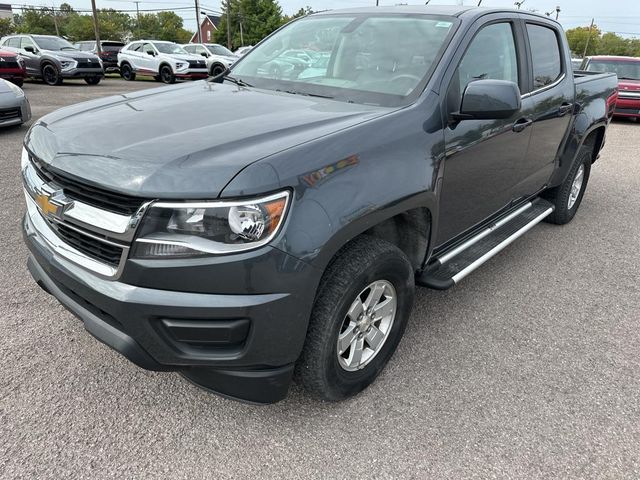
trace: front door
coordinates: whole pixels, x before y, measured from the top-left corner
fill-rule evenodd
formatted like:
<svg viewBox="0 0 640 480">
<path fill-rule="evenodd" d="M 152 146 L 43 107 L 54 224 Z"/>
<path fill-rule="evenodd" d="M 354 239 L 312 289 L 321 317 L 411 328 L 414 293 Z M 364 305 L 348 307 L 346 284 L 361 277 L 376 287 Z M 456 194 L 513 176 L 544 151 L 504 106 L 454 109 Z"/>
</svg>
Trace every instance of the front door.
<svg viewBox="0 0 640 480">
<path fill-rule="evenodd" d="M 508 205 L 513 199 L 513 188 L 519 181 L 519 170 L 527 152 L 531 132 L 531 128 L 520 128 L 516 126 L 526 121 L 530 103 L 523 100 L 523 109 L 510 118 L 497 120 L 466 120 L 445 127 L 445 154 L 443 182 L 441 188 L 437 246 L 441 245 L 476 225 Z M 513 20 L 485 24 L 477 29 L 463 56 L 456 67 L 446 93 L 446 109 L 449 114 L 459 110 L 462 94 L 470 82 L 481 79 L 496 79 L 512 81 L 521 86 L 526 85 L 522 73 L 527 70 L 524 62 L 519 64 L 519 58 L 524 58 L 521 42 L 517 41 L 520 23 L 515 17 Z"/>
<path fill-rule="evenodd" d="M 20 38 L 20 54 L 24 60 L 26 69 L 29 76 L 39 75 L 41 70 L 40 61 L 40 51 L 39 49 L 31 38 L 25 36 Z M 26 50 L 27 47 L 31 47 L 35 53 Z"/>
</svg>

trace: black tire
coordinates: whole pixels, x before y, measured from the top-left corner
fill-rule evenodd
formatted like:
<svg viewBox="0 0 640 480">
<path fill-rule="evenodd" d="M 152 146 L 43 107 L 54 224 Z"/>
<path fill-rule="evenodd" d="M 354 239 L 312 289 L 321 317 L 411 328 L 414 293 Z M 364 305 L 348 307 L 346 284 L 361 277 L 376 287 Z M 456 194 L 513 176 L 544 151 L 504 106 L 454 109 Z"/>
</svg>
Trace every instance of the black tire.
<svg viewBox="0 0 640 480">
<path fill-rule="evenodd" d="M 101 77 L 85 77 L 84 79 L 87 84 L 90 85 L 98 85 L 101 81 Z"/>
<path fill-rule="evenodd" d="M 126 81 L 134 81 L 136 77 L 135 73 L 130 65 L 125 63 L 121 65 L 120 70 L 120 74 L 122 78 Z"/>
<path fill-rule="evenodd" d="M 61 75 L 57 67 L 50 63 L 45 63 L 41 69 L 41 74 L 44 82 L 48 85 L 53 86 L 57 86 L 62 84 L 63 80 Z"/>
<path fill-rule="evenodd" d="M 223 65 L 219 64 L 213 64 L 210 71 L 210 76 L 215 77 L 221 74 L 225 71 L 225 67 Z"/>
<path fill-rule="evenodd" d="M 173 84 L 176 82 L 176 78 L 170 66 L 166 65 L 165 65 L 161 67 L 160 72 L 160 77 L 162 82 L 166 84 Z"/>
<path fill-rule="evenodd" d="M 14 79 L 10 81 L 15 84 L 15 85 L 19 87 L 23 87 L 24 83 L 24 79 Z"/>
<path fill-rule="evenodd" d="M 158 75 L 157 75 L 153 77 L 155 81 L 159 82 L 161 81 L 161 77 Z"/>
<path fill-rule="evenodd" d="M 573 219 L 580 205 L 587 186 L 590 174 L 594 146 L 589 144 L 581 147 L 574 163 L 564 182 L 560 185 L 543 193 L 542 197 L 553 203 L 555 207 L 555 211 L 550 215 L 545 218 L 545 222 L 561 225 L 568 223 Z M 582 165 L 582 181 L 579 192 L 572 206 L 569 208 L 569 200 L 572 193 L 572 187 L 578 173 L 581 169 Z"/>
<path fill-rule="evenodd" d="M 388 242 L 373 237 L 361 236 L 339 251 L 325 272 L 318 289 L 302 354 L 296 365 L 295 374 L 297 380 L 312 396 L 329 401 L 338 401 L 359 393 L 375 380 L 397 348 L 406 327 L 412 308 L 414 296 L 414 273 L 411 263 L 403 252 Z M 394 319 L 382 344 L 376 355 L 361 369 L 349 371 L 341 366 L 338 356 L 337 340 L 348 320 L 347 313 L 353 302 L 367 286 L 379 280 L 385 280 L 394 286 L 397 301 Z"/>
</svg>

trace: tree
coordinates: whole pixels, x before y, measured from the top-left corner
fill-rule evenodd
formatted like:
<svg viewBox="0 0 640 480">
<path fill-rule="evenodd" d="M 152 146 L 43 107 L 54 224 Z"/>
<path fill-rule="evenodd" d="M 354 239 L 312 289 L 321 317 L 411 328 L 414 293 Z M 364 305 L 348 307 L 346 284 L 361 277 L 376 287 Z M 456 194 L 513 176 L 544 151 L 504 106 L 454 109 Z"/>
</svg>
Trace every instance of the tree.
<svg viewBox="0 0 640 480">
<path fill-rule="evenodd" d="M 276 0 L 230 0 L 230 12 L 227 16 L 227 1 L 223 4 L 221 20 L 215 35 L 215 40 L 219 43 L 227 45 L 227 22 L 230 17 L 232 40 L 231 48 L 236 48 L 242 45 L 240 30 L 240 23 L 242 23 L 242 28 L 245 45 L 253 45 L 257 43 L 282 25 L 283 19 L 282 9 Z"/>
<path fill-rule="evenodd" d="M 601 32 L 595 24 L 592 30 L 588 27 L 577 27 L 566 31 L 566 36 L 571 50 L 574 54 L 581 55 L 583 54 L 588 37 L 589 39 L 590 37 L 588 49 L 586 53 L 588 55 L 593 55 L 597 53 Z"/>
<path fill-rule="evenodd" d="M 0 19 L 0 38 L 6 35 L 12 34 L 14 30 L 14 26 L 10 18 L 5 18 L 7 19 Z"/>
<path fill-rule="evenodd" d="M 155 14 L 140 14 L 139 32 L 136 36 L 140 38 L 149 39 L 172 41 L 179 43 L 188 43 L 193 34 L 183 28 L 183 19 L 172 11 L 166 11 Z"/>
</svg>

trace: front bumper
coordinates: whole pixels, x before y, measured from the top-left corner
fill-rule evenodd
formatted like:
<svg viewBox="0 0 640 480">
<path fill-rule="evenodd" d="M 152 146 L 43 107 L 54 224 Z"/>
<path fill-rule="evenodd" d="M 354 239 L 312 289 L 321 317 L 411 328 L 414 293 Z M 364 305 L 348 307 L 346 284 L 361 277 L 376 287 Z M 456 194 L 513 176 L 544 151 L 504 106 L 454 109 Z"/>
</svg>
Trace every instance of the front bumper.
<svg viewBox="0 0 640 480">
<path fill-rule="evenodd" d="M 177 371 L 199 386 L 226 396 L 255 403 L 271 403 L 285 398 L 291 380 L 294 364 L 302 348 L 318 275 L 312 267 L 269 246 L 256 254 L 209 263 L 210 259 L 195 265 L 193 261 L 177 261 L 170 267 L 172 260 L 138 262 L 129 260 L 120 281 L 103 279 L 58 255 L 45 242 L 27 213 L 23 225 L 25 241 L 31 253 L 28 263 L 29 269 L 36 282 L 60 301 L 66 308 L 83 321 L 86 329 L 101 341 L 144 369 Z M 209 283 L 211 289 L 226 293 L 202 293 L 203 285 Z M 181 284 L 180 290 L 173 289 L 172 281 Z"/>
<path fill-rule="evenodd" d="M 615 108 L 614 112 L 614 116 L 633 117 L 640 118 L 640 94 L 634 95 L 634 98 L 629 97 L 625 97 L 622 92 L 618 97 Z"/>
<path fill-rule="evenodd" d="M 205 69 L 200 69 L 196 70 L 187 70 L 183 72 L 176 72 L 175 77 L 181 79 L 188 79 L 193 80 L 204 79 L 208 77 L 208 71 Z"/>
<path fill-rule="evenodd" d="M 62 78 L 67 79 L 79 78 L 98 77 L 104 77 L 104 71 L 102 68 L 96 69 L 98 68 L 77 68 L 66 71 L 61 71 Z"/>
<path fill-rule="evenodd" d="M 16 99 L 13 104 L 3 103 L 0 107 L 0 127 L 6 127 L 20 125 L 31 119 L 31 110 L 29 102 L 25 96 L 19 99 Z"/>
</svg>

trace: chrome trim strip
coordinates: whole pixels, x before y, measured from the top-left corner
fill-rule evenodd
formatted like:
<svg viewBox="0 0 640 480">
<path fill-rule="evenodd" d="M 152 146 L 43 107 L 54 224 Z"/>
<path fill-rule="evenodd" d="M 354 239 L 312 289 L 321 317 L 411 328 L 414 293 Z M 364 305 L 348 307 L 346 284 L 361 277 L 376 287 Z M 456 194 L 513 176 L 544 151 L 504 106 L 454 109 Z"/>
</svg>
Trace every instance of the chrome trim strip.
<svg viewBox="0 0 640 480">
<path fill-rule="evenodd" d="M 479 234 L 450 251 L 440 257 L 436 257 L 436 260 L 443 264 L 459 254 L 460 253 L 476 243 L 480 240 L 488 235 L 496 229 L 502 226 L 514 218 L 528 209 L 532 206 L 532 202 L 529 202 L 524 205 L 499 221 L 490 226 Z"/>
<path fill-rule="evenodd" d="M 120 275 L 129 251 L 129 247 L 123 247 L 123 250 L 119 266 L 117 268 L 98 261 L 81 252 L 63 241 L 48 224 L 40 212 L 38 206 L 25 189 L 25 197 L 27 205 L 27 213 L 30 225 L 34 231 L 27 230 L 27 236 L 34 236 L 54 254 L 74 263 L 102 277 L 110 279 L 115 279 Z"/>
<path fill-rule="evenodd" d="M 640 98 L 640 91 L 636 92 L 630 91 L 619 91 L 618 94 L 618 98 L 625 98 L 636 99 Z"/>
<path fill-rule="evenodd" d="M 456 284 L 465 277 L 491 258 L 501 251 L 536 225 L 553 212 L 555 208 L 551 207 L 534 219 L 529 223 L 489 251 L 452 277 L 452 279 Z"/>
<path fill-rule="evenodd" d="M 245 205 L 255 203 L 264 203 L 282 198 L 286 198 L 285 212 L 289 202 L 289 191 L 285 190 L 265 197 L 251 198 L 239 200 L 227 201 L 223 200 L 207 201 L 170 202 L 164 201 L 159 201 L 152 204 L 152 208 L 168 208 L 172 209 L 199 208 L 221 208 Z"/>
<path fill-rule="evenodd" d="M 537 94 L 552 88 L 556 86 L 562 82 L 566 77 L 566 73 L 563 73 L 559 78 L 552 83 L 531 92 L 526 93 L 522 95 L 521 96 L 522 99 L 527 98 L 533 95 Z"/>
</svg>

